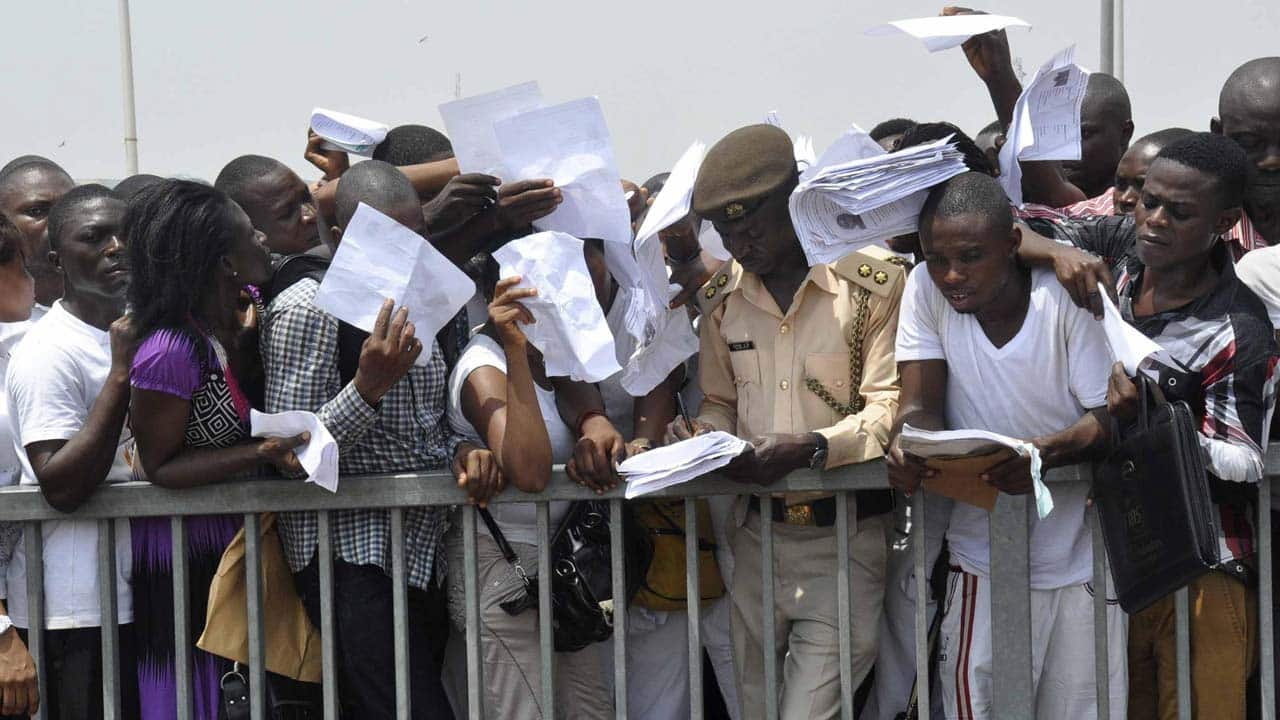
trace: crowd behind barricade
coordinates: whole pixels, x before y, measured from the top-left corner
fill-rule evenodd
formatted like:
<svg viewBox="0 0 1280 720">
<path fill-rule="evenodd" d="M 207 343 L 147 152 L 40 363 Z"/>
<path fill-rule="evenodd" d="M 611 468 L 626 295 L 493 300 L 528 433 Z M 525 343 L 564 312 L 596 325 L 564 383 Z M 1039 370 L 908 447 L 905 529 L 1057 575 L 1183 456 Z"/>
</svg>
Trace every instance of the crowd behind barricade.
<svg viewBox="0 0 1280 720">
<path fill-rule="evenodd" d="M 542 493 L 559 464 L 575 482 L 601 493 L 619 487 L 622 460 L 717 430 L 749 443 L 719 471 L 747 494 L 697 500 L 699 538 L 684 538 L 684 501 L 628 500 L 627 675 L 629 718 L 668 720 L 689 716 L 688 622 L 698 622 L 706 657 L 708 717 L 764 718 L 764 648 L 777 648 L 779 718 L 837 718 L 841 701 L 835 495 L 779 492 L 766 505 L 755 496 L 792 471 L 881 463 L 893 488 L 847 495 L 852 671 L 859 718 L 894 720 L 909 711 L 919 682 L 933 686 L 934 718 L 993 717 L 990 510 L 929 489 L 947 471 L 902 447 L 902 431 L 984 430 L 1026 442 L 1028 450 L 973 470 L 978 483 L 1010 496 L 1034 493 L 1043 470 L 1092 461 L 1106 469 L 1123 449 L 1152 435 L 1148 420 L 1166 407 L 1187 408 L 1194 447 L 1170 472 L 1207 492 L 1214 561 L 1181 581 L 1189 589 L 1193 717 L 1259 717 L 1256 543 L 1257 494 L 1275 399 L 1280 286 L 1280 174 L 1280 57 L 1250 60 L 1225 79 L 1209 133 L 1169 127 L 1135 140 L 1129 94 L 1115 77 L 1091 74 L 1080 113 L 1081 160 L 1021 162 L 1023 204 L 1014 207 L 1001 183 L 1000 150 L 1022 89 L 1001 30 L 969 38 L 963 52 L 990 94 L 997 120 L 971 137 L 949 122 L 884 121 L 868 134 L 888 152 L 950 138 L 968 169 L 931 188 L 916 232 L 864 247 L 829 265 L 808 263 L 787 203 L 801 176 L 792 139 L 773 124 L 742 126 L 709 147 L 696 173 L 688 213 L 658 230 L 671 314 L 699 343 L 638 394 L 626 376 L 647 341 L 628 326 L 636 309 L 607 238 L 580 238 L 582 261 L 621 370 L 597 382 L 548 373 L 550 351 L 533 343 L 536 303 L 558 300 L 502 271 L 501 249 L 534 233 L 570 196 L 545 177 L 513 181 L 460 170 L 448 137 L 421 125 L 395 127 L 363 162 L 309 134 L 305 156 L 322 174 L 310 185 L 277 159 L 249 154 L 230 160 L 212 183 L 135 174 L 113 187 L 77 184 L 61 165 L 26 154 L 0 168 L 0 485 L 35 485 L 51 507 L 71 514 L 102 486 L 136 479 L 177 490 L 239 478 L 300 479 L 310 433 L 264 438 L 251 435 L 251 412 L 311 411 L 338 445 L 341 475 L 447 470 L 479 510 L 476 559 L 484 706 L 488 717 L 542 719 L 537 581 L 541 576 L 535 503 L 489 503 L 497 493 Z M 1096 587 L 1087 507 L 1097 489 L 1076 481 L 1052 486 L 1052 510 L 1033 518 L 1029 536 L 1034 717 L 1097 717 L 1093 595 L 1105 592 L 1111 718 L 1176 718 L 1174 597 L 1163 594 L 1126 613 L 1114 587 Z M 227 569 L 244 561 L 243 517 L 223 514 L 186 520 L 190 643 L 175 647 L 171 523 L 165 518 L 115 522 L 122 717 L 177 718 L 176 662 L 190 663 L 196 719 L 228 718 L 226 679 L 240 672 L 221 640 L 243 632 L 244 616 L 229 611 Z M 103 718 L 104 708 L 97 521 L 68 517 L 43 523 L 44 628 L 30 627 L 22 525 L 0 523 L 0 717 Z M 330 516 L 337 693 L 345 718 L 396 717 L 392 517 L 387 510 L 344 509 Z M 403 511 L 410 692 L 413 718 L 465 718 L 468 690 L 461 508 L 419 507 Z M 348 228 L 367 207 L 417 234 L 474 283 L 475 297 L 438 331 L 424 332 L 390 299 L 365 330 L 322 309 L 316 298 Z M 320 718 L 318 516 L 290 511 L 263 522 L 269 610 L 268 656 L 292 651 L 302 662 L 267 669 L 269 702 L 301 717 Z M 555 633 L 556 717 L 613 717 L 613 646 L 591 611 L 564 597 L 554 612 L 579 613 Z M 929 678 L 916 678 L 914 542 L 924 542 L 938 627 Z M 607 547 L 607 503 L 551 502 L 550 527 Z M 1112 312 L 1162 349 L 1136 372 L 1117 361 L 1103 318 Z M 668 177 L 617 187 L 637 232 Z M 697 542 L 702 559 L 700 617 L 689 618 L 685 596 L 685 542 Z M 774 608 L 763 608 L 762 527 L 772 524 Z M 923 492 L 928 525 L 908 537 L 906 505 Z M 43 667 L 37 669 L 26 645 L 43 631 Z"/>
</svg>

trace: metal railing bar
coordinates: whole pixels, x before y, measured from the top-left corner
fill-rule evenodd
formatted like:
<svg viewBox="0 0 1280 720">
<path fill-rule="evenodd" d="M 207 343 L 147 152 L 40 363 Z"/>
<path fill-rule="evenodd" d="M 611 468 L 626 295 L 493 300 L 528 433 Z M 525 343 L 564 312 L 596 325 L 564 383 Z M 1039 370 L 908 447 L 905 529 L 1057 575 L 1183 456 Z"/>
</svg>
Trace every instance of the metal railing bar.
<svg viewBox="0 0 1280 720">
<path fill-rule="evenodd" d="M 616 720 L 626 720 L 628 715 L 626 666 L 627 628 L 626 563 L 624 537 L 623 531 L 624 511 L 621 495 L 623 489 L 619 488 L 609 502 L 611 543 L 611 564 L 614 608 L 613 615 L 614 666 L 615 713 Z"/>
<path fill-rule="evenodd" d="M 1175 605 L 1175 629 L 1177 697 L 1178 715 L 1181 720 L 1190 720 L 1192 694 L 1190 664 L 1189 609 L 1189 589 L 1184 587 L 1174 593 Z"/>
<path fill-rule="evenodd" d="M 398 720 L 410 720 L 411 713 L 410 662 L 407 593 L 407 571 L 405 558 L 404 513 L 403 508 L 392 508 L 390 512 L 390 527 L 392 560 L 393 618 L 394 636 L 393 647 L 395 663 L 394 677 L 395 681 L 395 701 Z"/>
<path fill-rule="evenodd" d="M 685 521 L 684 534 L 685 535 L 687 640 L 689 671 L 690 720 L 703 720 L 703 702 L 702 645 L 700 619 L 700 573 L 699 532 L 697 512 L 697 500 L 693 498 L 684 498 Z"/>
<path fill-rule="evenodd" d="M 1107 602 L 1109 575 L 1100 517 L 1096 506 L 1087 512 L 1090 523 L 1090 527 L 1093 557 L 1093 602 L 1095 683 L 1097 715 L 1098 720 L 1110 720 L 1108 607 Z"/>
<path fill-rule="evenodd" d="M 116 570 L 115 520 L 110 519 L 98 520 L 97 567 L 101 632 L 103 713 L 104 720 L 118 720 L 122 719 L 121 702 L 121 678 L 119 664 L 120 655 L 119 650 L 120 644 Z"/>
<path fill-rule="evenodd" d="M 915 623 L 917 716 L 925 720 L 929 720 L 931 713 L 930 657 L 928 604 L 930 591 L 929 582 L 930 574 L 927 561 L 928 554 L 925 532 L 925 494 L 921 489 L 912 495 L 910 541 L 912 545 L 915 582 Z M 935 611 L 943 614 L 945 599 L 940 599 Z"/>
<path fill-rule="evenodd" d="M 1258 559 L 1260 580 L 1258 606 L 1259 610 L 1260 706 L 1262 718 L 1266 720 L 1274 720 L 1276 699 L 1275 690 L 1275 658 L 1273 601 L 1273 561 L 1271 499 L 1271 477 L 1264 477 L 1259 485 L 1258 514 Z"/>
<path fill-rule="evenodd" d="M 174 626 L 174 660 L 176 708 L 178 720 L 192 720 L 194 711 L 192 686 L 190 601 L 188 582 L 188 564 L 186 534 L 186 522 L 184 516 L 173 516 L 169 522 L 171 538 L 171 567 L 173 594 Z"/>
<path fill-rule="evenodd" d="M 762 639 L 765 710 L 765 720 L 777 720 L 779 711 L 775 635 L 776 631 L 774 574 L 773 561 L 773 539 L 772 504 L 774 500 L 770 494 L 760 495 L 761 558 L 762 606 Z"/>
<path fill-rule="evenodd" d="M 1030 516 L 1035 507 L 1027 495 L 1014 496 L 1002 493 L 998 496 L 996 508 L 990 515 L 990 559 L 999 558 L 999 562 L 991 561 L 989 567 L 992 642 L 992 677 L 1000 679 L 999 691 L 993 697 L 993 717 L 1030 718 L 1035 715 L 1032 669 L 1031 617 L 1029 598 L 1030 561 L 1028 544 Z"/>
<path fill-rule="evenodd" d="M 554 641 L 552 623 L 551 587 L 554 570 L 551 565 L 549 506 L 546 502 L 536 504 L 536 524 L 538 535 L 538 630 L 541 671 L 542 717 L 556 718 L 555 705 L 555 670 Z"/>
<path fill-rule="evenodd" d="M 45 624 L 43 537 L 41 522 L 27 522 L 24 527 L 24 542 L 26 579 L 28 600 L 28 636 L 27 645 L 37 671 L 38 688 L 41 701 L 37 712 L 32 716 L 32 720 L 44 720 L 48 715 L 46 708 L 48 704 L 47 676 L 45 658 L 45 642 L 43 631 Z"/>
<path fill-rule="evenodd" d="M 336 631 L 334 607 L 334 560 L 331 529 L 331 517 L 329 512 L 319 512 L 317 516 L 318 549 L 317 554 L 319 581 L 320 631 L 322 662 L 322 705 L 325 720 L 339 720 L 339 707 L 337 690 L 338 674 L 336 659 Z"/>
<path fill-rule="evenodd" d="M 476 533 L 477 515 L 475 506 L 465 505 L 462 509 L 464 554 L 465 628 L 468 715 L 471 720 L 480 720 L 484 717 L 483 698 L 483 669 L 480 646 L 480 623 Z"/>
<path fill-rule="evenodd" d="M 261 561 L 261 522 L 258 513 L 247 513 L 244 518 L 247 608 L 248 630 L 250 713 L 252 720 L 268 720 L 265 687 L 265 626 L 263 604 L 263 587 Z"/>
<path fill-rule="evenodd" d="M 837 620 L 841 699 L 841 720 L 853 720 L 853 701 L 854 689 L 852 683 L 851 586 L 848 507 L 847 509 L 848 492 L 843 491 L 836 494 L 836 523 L 835 528 L 837 555 Z"/>
</svg>

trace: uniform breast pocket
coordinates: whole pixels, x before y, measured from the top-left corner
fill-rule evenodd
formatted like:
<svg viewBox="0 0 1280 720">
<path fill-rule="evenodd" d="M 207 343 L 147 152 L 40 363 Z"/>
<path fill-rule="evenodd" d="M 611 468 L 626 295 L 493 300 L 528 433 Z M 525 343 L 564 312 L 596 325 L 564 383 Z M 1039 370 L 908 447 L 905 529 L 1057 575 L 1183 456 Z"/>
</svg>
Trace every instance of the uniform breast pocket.
<svg viewBox="0 0 1280 720">
<path fill-rule="evenodd" d="M 812 408 L 812 415 L 807 414 L 812 421 L 822 422 L 825 417 L 827 423 L 834 423 L 845 416 L 845 412 L 839 412 L 831 406 L 833 402 L 841 406 L 847 406 L 850 402 L 852 392 L 849 359 L 849 353 L 810 353 L 806 355 L 804 365 L 806 385 L 811 385 L 810 380 L 817 381 L 818 387 L 806 387 L 805 392 L 806 397 L 805 404 L 806 409 Z"/>
<path fill-rule="evenodd" d="M 744 349 L 740 350 L 731 350 L 729 354 L 734 375 L 734 384 L 740 388 L 747 386 L 758 386 L 760 382 L 760 369 L 758 351 L 754 349 Z"/>
</svg>

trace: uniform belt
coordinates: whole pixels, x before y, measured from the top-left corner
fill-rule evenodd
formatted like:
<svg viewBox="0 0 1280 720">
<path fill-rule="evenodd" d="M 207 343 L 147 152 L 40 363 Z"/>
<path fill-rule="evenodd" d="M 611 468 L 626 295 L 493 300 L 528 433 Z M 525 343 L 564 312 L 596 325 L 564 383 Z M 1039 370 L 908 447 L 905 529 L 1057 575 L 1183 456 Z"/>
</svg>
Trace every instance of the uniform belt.
<svg viewBox="0 0 1280 720">
<path fill-rule="evenodd" d="M 819 527 L 830 527 L 836 524 L 836 497 L 829 497 L 809 502 L 785 505 L 781 499 L 775 499 L 771 506 L 772 521 L 792 525 Z M 892 491 L 882 490 L 860 490 L 855 492 L 857 503 L 856 518 L 859 520 L 894 510 Z M 747 509 L 752 512 L 760 513 L 760 501 L 758 496 L 751 496 Z"/>
</svg>

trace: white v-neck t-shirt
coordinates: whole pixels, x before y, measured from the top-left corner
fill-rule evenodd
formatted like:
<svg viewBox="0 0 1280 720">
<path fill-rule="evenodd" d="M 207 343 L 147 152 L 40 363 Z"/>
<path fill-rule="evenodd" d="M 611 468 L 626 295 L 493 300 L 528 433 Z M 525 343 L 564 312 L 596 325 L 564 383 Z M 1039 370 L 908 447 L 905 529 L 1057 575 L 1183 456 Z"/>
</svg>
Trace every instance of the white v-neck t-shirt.
<svg viewBox="0 0 1280 720">
<path fill-rule="evenodd" d="M 1105 406 L 1111 359 L 1101 324 L 1074 304 L 1051 270 L 1032 270 L 1029 308 L 1021 328 L 1009 342 L 998 348 L 989 340 L 975 316 L 954 311 L 922 265 L 910 273 L 902 301 L 896 347 L 897 361 L 945 359 L 948 371 L 945 419 L 948 429 L 979 429 L 1027 440 L 1064 430 L 1078 421 L 1086 410 Z M 1092 576 L 1092 547 L 1085 516 L 1086 483 L 1053 483 L 1049 485 L 1056 506 L 1046 518 L 1034 520 L 1030 536 L 1031 588 L 1054 589 L 1087 582 Z M 987 511 L 964 503 L 955 503 L 947 536 L 954 561 L 969 574 L 989 577 L 990 547 Z"/>
</svg>

